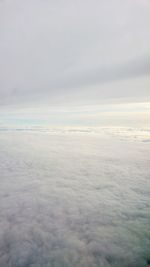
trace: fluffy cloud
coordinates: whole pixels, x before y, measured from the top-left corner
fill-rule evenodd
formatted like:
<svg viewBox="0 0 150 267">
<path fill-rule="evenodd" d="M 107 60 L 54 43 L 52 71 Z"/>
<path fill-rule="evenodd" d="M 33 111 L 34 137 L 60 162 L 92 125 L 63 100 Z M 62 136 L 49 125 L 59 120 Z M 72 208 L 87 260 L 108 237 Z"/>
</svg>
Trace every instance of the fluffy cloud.
<svg viewBox="0 0 150 267">
<path fill-rule="evenodd" d="M 66 136 L 62 133 L 46 134 L 39 132 L 13 132 L 0 132 L 0 177 L 1 181 L 0 194 L 0 267 L 21 267 L 30 266 L 39 267 L 43 266 L 50 267 L 75 266 L 88 267 L 131 266 L 135 267 L 150 266 L 149 249 L 150 245 L 148 232 L 149 226 L 149 159 L 149 143 L 121 141 L 111 135 L 88 135 L 85 131 L 82 135 L 69 132 Z"/>
</svg>

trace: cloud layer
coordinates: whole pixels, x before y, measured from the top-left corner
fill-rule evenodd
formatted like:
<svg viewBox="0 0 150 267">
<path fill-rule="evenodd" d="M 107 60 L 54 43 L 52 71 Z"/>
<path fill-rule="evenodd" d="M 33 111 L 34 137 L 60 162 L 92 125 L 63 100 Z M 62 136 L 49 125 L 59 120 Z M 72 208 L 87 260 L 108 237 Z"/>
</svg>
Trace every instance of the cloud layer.
<svg viewBox="0 0 150 267">
<path fill-rule="evenodd" d="M 59 134 L 44 135 L 40 132 L 34 133 L 20 132 L 0 132 L 0 177 L 1 181 L 0 194 L 0 267 L 23 267 L 27 266 L 38 267 L 67 267 L 108 267 L 117 266 L 125 267 L 129 266 L 134 267 L 149 266 L 150 259 L 149 226 L 149 205 L 150 201 L 149 188 L 149 153 L 150 147 L 148 143 L 121 141 L 117 138 L 105 136 L 81 134 L 69 134 L 65 135 Z"/>
</svg>

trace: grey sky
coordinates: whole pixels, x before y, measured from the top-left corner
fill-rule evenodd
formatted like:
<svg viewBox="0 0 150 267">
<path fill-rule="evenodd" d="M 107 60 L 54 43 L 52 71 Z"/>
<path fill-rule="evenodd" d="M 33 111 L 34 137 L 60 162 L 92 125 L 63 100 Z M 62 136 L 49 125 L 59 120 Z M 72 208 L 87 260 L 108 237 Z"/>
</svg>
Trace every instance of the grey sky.
<svg viewBox="0 0 150 267">
<path fill-rule="evenodd" d="M 115 0 L 107 1 L 101 0 L 87 1 L 59 0 L 61 1 L 43 0 L 4 0 L 0 2 L 0 105 L 23 102 L 27 103 L 32 100 L 38 102 L 39 100 L 47 98 L 51 103 L 65 101 L 65 99 L 73 100 L 74 97 L 84 102 L 92 96 L 93 101 L 97 101 L 97 96 L 100 100 L 104 98 L 110 99 L 113 98 L 150 98 L 150 21 L 150 1 L 130 0 L 125 1 Z M 120 86 L 116 86 L 116 82 L 120 82 Z M 138 86 L 140 80 L 141 86 Z"/>
</svg>

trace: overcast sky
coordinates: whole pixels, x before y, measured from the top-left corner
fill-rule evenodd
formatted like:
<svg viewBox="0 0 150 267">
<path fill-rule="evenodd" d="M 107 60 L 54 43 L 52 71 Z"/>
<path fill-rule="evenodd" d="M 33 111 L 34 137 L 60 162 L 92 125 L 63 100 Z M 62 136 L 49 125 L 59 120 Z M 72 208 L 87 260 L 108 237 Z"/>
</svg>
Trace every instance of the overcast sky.
<svg viewBox="0 0 150 267">
<path fill-rule="evenodd" d="M 59 0 L 55 1 L 51 0 L 4 0 L 0 2 L 0 101 L 1 105 L 14 103 L 18 103 L 48 99 L 50 104 L 57 103 L 61 103 L 80 99 L 81 102 L 86 103 L 86 99 L 92 99 L 92 102 L 106 98 L 120 98 L 150 99 L 150 27 L 150 2 L 147 0 L 128 0 L 124 1 L 116 0 L 107 1 L 101 0 L 80 0 L 75 1 L 71 0 Z"/>
</svg>

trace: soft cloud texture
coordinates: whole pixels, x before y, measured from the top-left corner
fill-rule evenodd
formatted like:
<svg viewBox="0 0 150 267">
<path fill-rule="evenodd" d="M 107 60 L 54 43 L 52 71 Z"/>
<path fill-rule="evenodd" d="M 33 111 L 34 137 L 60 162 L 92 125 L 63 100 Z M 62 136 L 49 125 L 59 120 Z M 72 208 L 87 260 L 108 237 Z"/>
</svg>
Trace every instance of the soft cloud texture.
<svg viewBox="0 0 150 267">
<path fill-rule="evenodd" d="M 150 263 L 149 209 L 150 205 L 149 179 L 150 175 L 149 161 L 150 149 L 150 35 L 150 2 L 145 0 L 92 0 L 0 0 L 0 7 L 0 267 L 148 267 Z"/>
<path fill-rule="evenodd" d="M 21 267 L 58 267 L 62 266 L 75 267 L 128 267 L 148 267 L 150 262 L 149 213 L 150 204 L 149 179 L 150 175 L 149 162 L 150 143 L 144 143 L 138 140 L 134 143 L 132 138 L 122 140 L 125 135 L 122 131 L 121 141 L 117 134 L 113 137 L 113 129 L 96 135 L 91 135 L 79 128 L 78 133 L 70 129 L 67 135 L 62 132 L 47 134 L 40 131 L 34 132 L 15 132 L 0 132 L 0 177 L 1 181 L 0 194 L 0 266 Z"/>
</svg>

